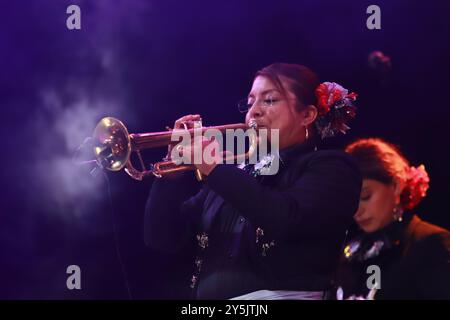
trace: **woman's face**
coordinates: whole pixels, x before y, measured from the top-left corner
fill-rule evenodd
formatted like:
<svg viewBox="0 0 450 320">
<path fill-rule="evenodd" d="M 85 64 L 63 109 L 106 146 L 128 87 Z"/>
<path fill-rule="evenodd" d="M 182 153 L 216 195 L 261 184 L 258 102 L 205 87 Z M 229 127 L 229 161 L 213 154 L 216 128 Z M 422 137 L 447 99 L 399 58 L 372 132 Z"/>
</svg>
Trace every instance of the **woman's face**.
<svg viewBox="0 0 450 320">
<path fill-rule="evenodd" d="M 394 220 L 394 210 L 399 200 L 398 189 L 396 183 L 387 184 L 371 179 L 364 179 L 361 192 L 359 206 L 357 213 L 354 216 L 355 221 L 364 232 L 369 233 L 374 232 L 384 227 Z"/>
<path fill-rule="evenodd" d="M 305 112 L 297 110 L 296 106 L 297 102 L 295 95 L 288 91 L 286 96 L 282 94 L 271 80 L 262 76 L 257 76 L 255 79 L 248 97 L 248 103 L 251 107 L 246 115 L 246 123 L 248 124 L 250 119 L 255 119 L 259 128 L 266 128 L 270 134 L 271 129 L 279 129 L 279 148 L 282 149 L 291 145 L 305 141 L 305 129 L 304 125 L 305 119 Z M 283 81 L 283 85 L 286 89 L 287 87 Z"/>
</svg>

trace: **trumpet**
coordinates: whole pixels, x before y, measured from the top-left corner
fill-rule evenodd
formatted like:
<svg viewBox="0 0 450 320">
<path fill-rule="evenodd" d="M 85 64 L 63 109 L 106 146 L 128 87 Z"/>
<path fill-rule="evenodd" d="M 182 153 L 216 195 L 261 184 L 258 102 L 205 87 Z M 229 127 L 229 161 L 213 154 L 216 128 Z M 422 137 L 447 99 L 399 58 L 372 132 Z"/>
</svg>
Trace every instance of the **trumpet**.
<svg viewBox="0 0 450 320">
<path fill-rule="evenodd" d="M 106 117 L 101 119 L 95 128 L 93 135 L 94 145 L 94 154 L 98 165 L 102 168 L 112 171 L 119 171 L 124 169 L 129 176 L 140 181 L 149 176 L 161 177 L 178 172 L 194 171 L 198 181 L 202 180 L 202 176 L 195 166 L 190 164 L 177 164 L 173 161 L 169 159 L 150 164 L 147 170 L 140 152 L 145 149 L 161 147 L 178 144 L 179 142 L 172 139 L 173 130 L 160 132 L 142 133 L 129 133 L 125 125 L 118 119 L 111 117 Z M 199 129 L 202 134 L 209 129 L 219 130 L 222 134 L 228 129 L 257 129 L 257 123 L 252 118 L 248 125 L 241 123 L 207 127 L 201 127 L 190 129 L 185 128 L 192 138 Z M 246 159 L 252 156 L 257 147 L 258 139 L 256 133 L 249 136 L 249 147 L 247 153 L 224 157 L 224 161 Z M 132 165 L 131 156 L 134 151 L 137 155 L 142 170 L 137 169 Z"/>
</svg>

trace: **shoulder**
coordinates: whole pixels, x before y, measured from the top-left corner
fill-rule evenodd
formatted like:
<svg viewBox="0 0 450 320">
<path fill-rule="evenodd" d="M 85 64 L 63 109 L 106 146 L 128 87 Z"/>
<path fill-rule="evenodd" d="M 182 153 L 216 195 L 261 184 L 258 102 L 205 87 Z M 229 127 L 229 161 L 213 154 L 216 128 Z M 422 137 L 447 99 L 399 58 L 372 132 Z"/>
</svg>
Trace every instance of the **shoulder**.
<svg viewBox="0 0 450 320">
<path fill-rule="evenodd" d="M 443 239 L 444 240 L 450 238 L 450 232 L 443 228 L 420 219 L 417 215 L 413 215 L 412 219 L 407 228 L 406 233 L 409 238 L 414 242 L 421 241 L 425 240 L 429 238 Z"/>
<path fill-rule="evenodd" d="M 424 255 L 447 255 L 450 251 L 450 231 L 422 220 L 418 216 L 414 215 L 406 231 L 406 239 L 409 244 L 409 253 L 422 253 Z"/>
<path fill-rule="evenodd" d="M 309 184 L 316 183 L 317 185 L 330 186 L 335 189 L 336 188 L 342 191 L 350 189 L 354 193 L 359 195 L 362 182 L 360 171 L 355 161 L 349 155 L 342 151 L 336 150 L 318 150 L 305 154 L 300 157 L 293 163 L 289 165 L 289 175 L 295 179 L 301 179 Z"/>
<path fill-rule="evenodd" d="M 314 160 L 337 161 L 342 161 L 347 162 L 352 165 L 356 166 L 356 162 L 355 161 L 350 155 L 345 152 L 341 150 L 336 150 L 332 149 L 334 150 L 318 150 L 310 154 L 311 159 Z"/>
<path fill-rule="evenodd" d="M 311 152 L 301 159 L 301 161 L 305 162 L 309 167 L 314 166 L 324 167 L 328 167 L 333 170 L 353 172 L 351 173 L 355 174 L 360 175 L 360 171 L 356 162 L 351 156 L 343 151 L 339 150 L 316 150 L 318 151 Z"/>
</svg>

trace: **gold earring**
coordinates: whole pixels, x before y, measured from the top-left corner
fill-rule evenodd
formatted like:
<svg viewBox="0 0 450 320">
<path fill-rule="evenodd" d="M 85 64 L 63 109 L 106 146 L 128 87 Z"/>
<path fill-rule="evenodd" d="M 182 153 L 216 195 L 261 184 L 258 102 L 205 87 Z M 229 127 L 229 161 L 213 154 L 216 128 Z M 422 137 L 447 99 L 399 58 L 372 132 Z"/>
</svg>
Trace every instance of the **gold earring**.
<svg viewBox="0 0 450 320">
<path fill-rule="evenodd" d="M 399 211 L 398 205 L 396 205 L 393 210 L 393 217 L 394 221 L 402 222 L 402 215 L 403 213 L 400 209 Z"/>
</svg>

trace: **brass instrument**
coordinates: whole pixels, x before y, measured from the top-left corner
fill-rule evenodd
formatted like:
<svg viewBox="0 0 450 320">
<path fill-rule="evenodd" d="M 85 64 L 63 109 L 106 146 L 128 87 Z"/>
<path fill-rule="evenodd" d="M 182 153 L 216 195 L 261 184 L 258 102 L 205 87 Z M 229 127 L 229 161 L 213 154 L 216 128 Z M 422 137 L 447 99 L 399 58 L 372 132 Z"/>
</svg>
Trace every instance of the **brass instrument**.
<svg viewBox="0 0 450 320">
<path fill-rule="evenodd" d="M 177 165 L 170 159 L 151 164 L 149 169 L 146 169 L 140 151 L 146 149 L 179 144 L 179 141 L 172 141 L 172 130 L 160 132 L 144 133 L 129 133 L 125 125 L 117 119 L 110 117 L 104 117 L 97 125 L 94 131 L 93 137 L 94 141 L 94 153 L 96 157 L 97 164 L 101 167 L 111 171 L 118 171 L 124 168 L 127 173 L 134 179 L 139 180 L 152 175 L 160 178 L 168 174 L 192 170 L 196 171 L 197 180 L 202 180 L 201 174 L 194 165 L 181 164 Z M 223 133 L 228 129 L 248 129 L 249 127 L 245 124 L 240 123 L 218 126 L 205 127 L 190 129 L 186 129 L 193 138 L 194 130 L 201 130 L 202 135 L 207 129 L 216 129 Z M 233 160 L 239 160 L 245 158 L 249 158 L 255 151 L 258 143 L 256 132 L 249 135 L 249 148 L 247 153 L 233 156 Z M 141 170 L 136 169 L 131 162 L 131 156 L 132 152 L 136 152 L 141 166 Z M 250 120 L 250 128 L 256 129 L 257 125 L 255 120 Z M 225 162 L 231 158 L 224 157 Z"/>
</svg>

